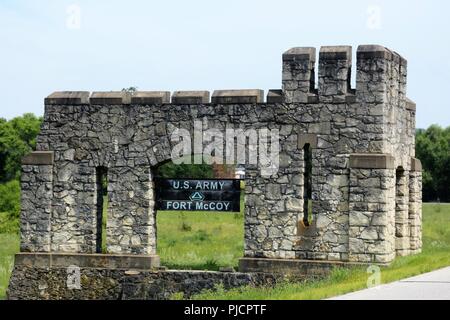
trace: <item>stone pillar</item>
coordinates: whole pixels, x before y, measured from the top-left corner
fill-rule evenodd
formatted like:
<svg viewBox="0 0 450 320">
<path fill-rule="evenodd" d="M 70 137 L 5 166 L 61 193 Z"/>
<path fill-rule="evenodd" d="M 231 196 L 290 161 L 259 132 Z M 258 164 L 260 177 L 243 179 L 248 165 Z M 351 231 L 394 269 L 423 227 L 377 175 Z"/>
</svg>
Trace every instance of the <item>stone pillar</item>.
<svg viewBox="0 0 450 320">
<path fill-rule="evenodd" d="M 410 242 L 410 235 L 408 214 L 409 208 L 409 173 L 402 169 L 398 169 L 396 173 L 396 190 L 395 217 L 396 239 L 396 256 L 405 256 L 409 254 Z"/>
<path fill-rule="evenodd" d="M 362 45 L 358 47 L 357 54 L 356 93 L 357 111 L 356 118 L 364 124 L 361 128 L 361 133 L 358 139 L 358 146 L 352 151 L 356 153 L 389 153 L 392 148 L 392 144 L 387 140 L 388 130 L 392 127 L 387 124 L 389 111 L 388 104 L 388 93 L 391 83 L 391 69 L 392 53 L 387 48 L 376 45 Z"/>
<path fill-rule="evenodd" d="M 390 263 L 395 257 L 395 179 L 394 158 L 386 154 L 352 154 L 350 157 L 350 181 L 349 204 L 349 261 L 354 262 L 377 263 Z"/>
<path fill-rule="evenodd" d="M 351 91 L 351 86 L 350 82 L 352 61 L 352 46 L 326 46 L 321 48 L 319 56 L 319 100 L 322 102 L 326 102 L 341 103 L 346 102 L 346 97 Z"/>
<path fill-rule="evenodd" d="M 90 150 L 93 132 L 87 132 L 87 121 L 84 117 L 88 113 L 88 109 L 90 93 L 78 91 L 54 92 L 45 99 L 45 119 L 38 137 L 37 148 L 54 150 L 53 181 L 52 222 L 51 231 L 51 252 L 82 253 L 95 253 L 95 199 L 94 195 L 95 189 L 95 167 L 92 163 Z M 77 116 L 83 114 L 83 121 Z M 98 142 L 94 144 L 98 147 Z"/>
<path fill-rule="evenodd" d="M 298 191 L 294 190 L 290 191 L 291 195 L 287 195 L 288 193 L 287 185 L 295 182 L 293 177 L 286 178 L 286 184 L 277 183 L 276 180 L 257 178 L 258 173 L 246 170 L 245 213 L 245 257 L 295 259 L 294 247 L 297 236 L 297 228 L 298 214 L 301 210 L 302 202 L 300 199 L 300 194 L 292 195 Z"/>
<path fill-rule="evenodd" d="M 406 120 L 409 149 L 409 155 L 413 157 L 415 157 L 415 145 L 416 145 L 415 141 L 416 119 L 416 103 L 411 100 L 407 98 L 406 97 L 406 102 L 405 104 L 407 120 L 407 122 Z"/>
<path fill-rule="evenodd" d="M 407 90 L 407 60 L 405 59 L 401 56 L 397 54 L 399 60 L 398 73 L 397 78 L 398 76 L 398 94 L 399 108 L 402 110 L 408 110 L 407 106 L 408 100 L 406 96 Z"/>
<path fill-rule="evenodd" d="M 410 254 L 416 254 L 422 252 L 422 168 L 420 160 L 413 158 L 411 160 L 411 170 L 409 173 L 409 218 L 410 240 Z"/>
<path fill-rule="evenodd" d="M 20 246 L 21 252 L 50 252 L 51 238 L 51 221 L 53 190 L 53 167 L 54 157 L 53 152 L 47 151 L 42 151 L 38 152 L 34 152 L 24 157 L 22 163 L 21 190 L 21 211 L 20 224 L 21 242 Z"/>
<path fill-rule="evenodd" d="M 378 45 L 362 45 L 358 47 L 357 54 L 357 66 L 356 91 L 357 101 L 362 103 L 379 104 L 387 102 L 387 97 L 389 81 L 390 63 L 392 59 L 392 52 L 386 48 Z"/>
<path fill-rule="evenodd" d="M 246 164 L 245 215 L 245 258 L 267 258 L 296 259 L 295 248 L 298 237 L 297 232 L 297 224 L 302 215 L 303 202 L 302 153 L 296 148 L 288 148 L 297 141 L 297 135 L 289 133 L 285 136 L 288 143 L 282 144 L 279 160 L 279 171 L 270 177 L 261 175 L 261 168 L 257 165 Z"/>
<path fill-rule="evenodd" d="M 96 253 L 96 218 L 97 205 L 95 193 L 95 166 L 91 165 L 89 160 L 85 160 L 79 161 L 74 159 L 76 153 L 73 149 L 64 152 L 55 150 L 54 181 L 53 179 L 54 199 L 52 205 L 52 252 L 79 253 Z"/>
<path fill-rule="evenodd" d="M 108 177 L 109 179 L 108 187 L 109 201 L 106 230 L 107 234 L 106 239 L 107 253 L 118 254 L 135 254 L 148 255 L 156 253 L 156 226 L 154 204 L 153 184 L 151 174 L 151 168 L 147 165 L 138 165 L 130 166 L 128 161 L 127 166 L 110 168 Z"/>
<path fill-rule="evenodd" d="M 283 67 L 282 80 L 284 101 L 287 103 L 306 103 L 317 102 L 317 95 L 315 91 L 315 72 L 316 50 L 315 48 L 307 47 L 302 48 L 293 48 L 287 51 L 283 55 Z"/>
</svg>

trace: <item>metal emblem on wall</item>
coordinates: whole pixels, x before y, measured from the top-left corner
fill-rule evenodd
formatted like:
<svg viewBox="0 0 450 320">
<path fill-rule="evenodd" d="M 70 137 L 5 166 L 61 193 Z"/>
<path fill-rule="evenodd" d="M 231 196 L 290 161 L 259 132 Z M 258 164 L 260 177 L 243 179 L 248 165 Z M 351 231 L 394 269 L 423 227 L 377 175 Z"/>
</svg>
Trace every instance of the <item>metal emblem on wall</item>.
<svg viewBox="0 0 450 320">
<path fill-rule="evenodd" d="M 208 179 L 204 180 L 192 179 L 164 179 L 160 178 L 155 180 L 156 200 L 157 210 L 184 211 L 208 211 L 231 212 L 240 212 L 240 180 L 236 179 Z"/>
</svg>

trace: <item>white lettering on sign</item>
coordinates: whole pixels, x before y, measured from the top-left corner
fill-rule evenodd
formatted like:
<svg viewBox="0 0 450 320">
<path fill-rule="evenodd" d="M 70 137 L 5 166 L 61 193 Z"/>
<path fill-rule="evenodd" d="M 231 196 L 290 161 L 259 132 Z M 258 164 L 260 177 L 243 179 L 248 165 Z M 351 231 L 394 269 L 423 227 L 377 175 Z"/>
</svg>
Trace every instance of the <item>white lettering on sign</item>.
<svg viewBox="0 0 450 320">
<path fill-rule="evenodd" d="M 175 190 L 187 190 L 191 189 L 200 190 L 223 190 L 225 185 L 225 181 L 197 181 L 195 185 L 191 186 L 189 181 L 187 181 L 173 180 L 171 183 L 171 187 Z"/>
<path fill-rule="evenodd" d="M 190 189 L 189 181 L 183 181 L 183 183 L 180 182 L 182 181 L 173 181 L 172 184 L 172 188 L 177 190 L 182 189 L 186 189 L 184 190 Z"/>
<path fill-rule="evenodd" d="M 190 211 L 239 211 L 240 206 L 239 203 L 240 190 L 238 180 L 227 179 L 223 180 L 209 179 L 205 180 L 187 179 L 161 179 L 162 188 L 157 189 L 157 210 Z"/>
<path fill-rule="evenodd" d="M 227 211 L 231 209 L 231 202 L 219 201 L 215 202 L 215 201 L 206 202 L 178 201 L 167 201 L 165 210 L 186 210 L 209 211 Z"/>
<path fill-rule="evenodd" d="M 192 204 L 192 202 L 186 201 L 167 201 L 167 210 L 191 210 Z"/>
<path fill-rule="evenodd" d="M 229 209 L 230 203 L 228 202 L 197 202 L 195 205 L 196 210 L 217 211 L 225 211 Z"/>
<path fill-rule="evenodd" d="M 198 181 L 195 188 L 197 190 L 223 190 L 223 188 L 225 184 L 225 182 L 221 181 Z"/>
</svg>

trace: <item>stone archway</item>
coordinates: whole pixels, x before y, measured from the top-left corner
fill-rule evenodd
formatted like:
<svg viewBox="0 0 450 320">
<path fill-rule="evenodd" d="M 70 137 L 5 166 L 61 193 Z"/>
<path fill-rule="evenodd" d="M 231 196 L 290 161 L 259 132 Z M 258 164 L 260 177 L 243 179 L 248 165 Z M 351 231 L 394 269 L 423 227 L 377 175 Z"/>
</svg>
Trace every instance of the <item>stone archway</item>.
<svg viewBox="0 0 450 320">
<path fill-rule="evenodd" d="M 325 269 L 331 265 L 328 261 L 389 264 L 395 257 L 397 239 L 397 254 L 421 252 L 421 162 L 414 158 L 414 136 L 410 130 L 414 125 L 416 107 L 405 95 L 407 64 L 405 59 L 393 51 L 378 45 L 363 45 L 358 48 L 356 88 L 349 88 L 352 63 L 352 48 L 347 46 L 321 47 L 317 69 L 315 48 L 292 48 L 283 54 L 282 90 L 270 90 L 265 103 L 262 90 L 216 90 L 210 100 L 209 92 L 163 92 L 57 92 L 46 98 L 44 122 L 36 144 L 37 151 L 24 159 L 22 171 L 21 252 L 33 252 L 23 256 L 22 262 L 39 252 L 52 264 L 56 262 L 72 263 L 71 254 L 83 255 L 75 262 L 96 268 L 106 261 L 114 268 L 117 260 L 126 268 L 130 268 L 130 261 L 139 261 L 140 267 L 151 268 L 157 265 L 157 256 L 153 262 L 147 256 L 155 253 L 154 189 L 151 167 L 170 159 L 174 144 L 170 138 L 173 127 L 186 130 L 191 136 L 195 136 L 196 122 L 202 126 L 206 121 L 215 129 L 224 132 L 229 125 L 242 130 L 273 130 L 279 133 L 279 161 L 276 173 L 263 176 L 261 162 L 246 164 L 245 239 L 245 256 L 249 263 L 243 271 L 273 270 L 286 267 L 297 272 L 308 264 L 300 259 L 321 260 Z M 316 137 L 317 146 L 313 154 L 312 190 L 315 208 L 311 240 L 306 251 L 296 247 L 298 220 L 304 204 L 303 149 L 306 139 Z M 110 198 L 107 232 L 107 245 L 110 257 L 92 255 L 97 251 L 98 235 L 96 169 L 99 165 L 108 168 Z M 402 202 L 399 230 L 405 226 L 405 214 L 409 221 L 410 239 L 395 236 L 395 198 Z M 398 178 L 402 186 L 409 184 L 410 196 L 396 194 L 396 178 L 394 162 L 404 164 L 405 174 Z M 318 90 L 314 85 L 316 68 L 319 75 Z M 61 261 L 53 258 L 59 254 L 63 255 Z M 404 206 L 409 203 L 409 218 Z M 37 265 L 43 262 L 32 258 Z M 392 113 L 398 121 L 391 121 Z"/>
<path fill-rule="evenodd" d="M 183 164 L 175 164 L 169 160 L 152 168 L 152 173 L 156 207 L 154 211 L 155 219 L 156 251 L 165 267 L 180 269 L 203 270 L 235 269 L 237 263 L 244 255 L 243 245 L 244 241 L 244 204 L 240 202 L 245 192 L 241 187 L 241 180 L 231 175 L 224 176 L 219 164 L 194 164 L 194 160 Z M 194 198 L 195 194 L 200 194 L 202 198 Z"/>
</svg>

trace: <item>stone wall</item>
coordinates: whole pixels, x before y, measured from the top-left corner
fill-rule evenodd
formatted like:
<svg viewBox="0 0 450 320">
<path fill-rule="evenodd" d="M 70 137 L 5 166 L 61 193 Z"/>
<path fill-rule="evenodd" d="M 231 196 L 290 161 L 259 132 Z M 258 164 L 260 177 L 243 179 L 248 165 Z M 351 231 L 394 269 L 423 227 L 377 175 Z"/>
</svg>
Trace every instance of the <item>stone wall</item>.
<svg viewBox="0 0 450 320">
<path fill-rule="evenodd" d="M 385 264 L 391 262 L 395 257 L 395 171 L 393 167 L 393 157 L 386 155 L 378 155 L 375 163 L 368 168 L 366 159 L 367 155 L 355 156 L 351 159 L 349 211 L 349 249 L 348 254 L 349 261 L 369 262 L 381 263 Z"/>
<path fill-rule="evenodd" d="M 335 267 L 356 266 L 361 266 L 361 264 L 338 262 L 314 261 L 309 264 L 296 259 L 266 259 L 262 260 L 251 258 L 241 259 L 239 268 L 244 272 L 236 272 L 228 267 L 223 271 L 168 270 L 159 266 L 159 256 L 131 255 L 51 253 L 18 253 L 15 258 L 15 266 L 10 281 L 7 293 L 9 299 L 18 300 L 30 299 L 49 300 L 85 299 L 106 300 L 138 300 L 142 299 L 163 300 L 183 297 L 188 298 L 205 290 L 215 290 L 220 287 L 226 290 L 246 286 L 260 286 L 271 287 L 278 283 L 295 282 L 316 279 L 321 279 L 329 274 Z"/>
<path fill-rule="evenodd" d="M 422 248 L 422 172 L 421 174 L 422 168 L 420 162 L 413 159 L 410 173 L 409 178 L 409 213 L 410 243 L 410 254 L 416 254 L 421 252 Z"/>
<path fill-rule="evenodd" d="M 73 269 L 60 267 L 43 267 L 15 265 L 10 281 L 7 294 L 9 300 L 165 300 L 184 297 L 182 298 L 187 299 L 206 290 L 216 290 L 219 286 L 226 290 L 244 286 L 271 286 L 285 278 L 279 274 L 224 272 L 202 271 L 157 271 L 96 268 L 81 268 L 76 270 L 76 276 L 79 276 L 79 286 L 73 279 Z"/>
<path fill-rule="evenodd" d="M 395 188 L 396 192 L 395 205 L 395 216 L 396 254 L 399 256 L 405 256 L 409 254 L 410 246 L 410 236 L 409 213 L 409 173 L 401 169 L 396 170 L 396 183 Z"/>
<path fill-rule="evenodd" d="M 37 143 L 37 152 L 50 152 L 55 156 L 51 163 L 40 164 L 32 161 L 23 164 L 22 251 L 93 253 L 98 252 L 97 221 L 98 194 L 97 169 L 108 168 L 108 191 L 107 252 L 114 254 L 155 254 L 156 244 L 154 177 L 154 167 L 171 159 L 171 150 L 178 141 L 171 141 L 170 134 L 176 128 L 187 129 L 193 137 L 194 121 L 202 121 L 204 129 L 213 128 L 223 132 L 230 127 L 243 130 L 258 129 L 278 130 L 280 134 L 279 172 L 269 177 L 262 177 L 261 166 L 246 164 L 245 216 L 245 258 L 263 258 L 322 260 L 373 263 L 390 263 L 397 254 L 420 252 L 420 164 L 414 156 L 415 105 L 406 98 L 406 60 L 385 47 L 368 45 L 358 47 L 356 89 L 350 87 L 352 47 L 321 47 L 318 64 L 319 84 L 315 85 L 316 53 L 315 48 L 292 48 L 283 55 L 282 90 L 270 90 L 265 103 L 262 90 L 217 90 L 212 96 L 206 91 L 174 93 L 170 102 L 170 92 L 64 92 L 54 93 L 46 99 L 44 122 Z M 304 145 L 312 147 L 312 220 L 309 226 L 302 223 L 305 212 Z M 403 175 L 396 183 L 396 169 L 402 169 Z M 47 189 L 42 190 L 41 179 L 46 181 Z"/>
<path fill-rule="evenodd" d="M 24 158 L 22 164 L 21 187 L 22 192 L 21 203 L 20 229 L 21 233 L 21 251 L 48 252 L 51 250 L 51 227 L 53 191 L 53 152 L 37 152 Z"/>
</svg>

